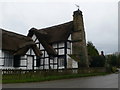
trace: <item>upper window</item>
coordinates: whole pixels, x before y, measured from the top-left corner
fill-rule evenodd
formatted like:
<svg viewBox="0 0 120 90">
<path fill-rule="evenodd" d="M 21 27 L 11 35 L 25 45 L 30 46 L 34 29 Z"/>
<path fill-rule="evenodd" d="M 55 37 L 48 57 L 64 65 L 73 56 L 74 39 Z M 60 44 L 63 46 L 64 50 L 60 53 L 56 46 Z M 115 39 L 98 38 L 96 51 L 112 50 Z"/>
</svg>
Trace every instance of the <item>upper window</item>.
<svg viewBox="0 0 120 90">
<path fill-rule="evenodd" d="M 63 43 L 59 43 L 58 47 L 59 46 L 58 48 L 64 47 L 66 45 Z"/>
<path fill-rule="evenodd" d="M 7 67 L 12 67 L 13 65 L 13 56 L 8 53 L 9 52 L 4 52 L 4 66 Z"/>
</svg>

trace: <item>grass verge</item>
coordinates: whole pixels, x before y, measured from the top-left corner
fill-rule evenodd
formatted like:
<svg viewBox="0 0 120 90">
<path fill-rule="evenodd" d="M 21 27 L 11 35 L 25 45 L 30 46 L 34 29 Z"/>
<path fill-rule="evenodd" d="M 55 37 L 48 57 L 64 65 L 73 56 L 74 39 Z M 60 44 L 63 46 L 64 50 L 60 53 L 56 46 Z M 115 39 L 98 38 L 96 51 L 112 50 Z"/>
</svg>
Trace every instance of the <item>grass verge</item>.
<svg viewBox="0 0 120 90">
<path fill-rule="evenodd" d="M 95 76 L 102 75 L 106 75 L 110 73 L 102 72 L 100 73 L 90 73 L 78 74 L 74 74 L 60 75 L 54 75 L 46 76 L 42 76 L 35 74 L 31 74 L 33 75 L 28 74 L 14 75 L 3 75 L 2 82 L 3 84 L 10 83 L 19 83 L 34 82 L 48 81 L 52 80 L 65 79 L 75 78 L 84 77 Z"/>
</svg>

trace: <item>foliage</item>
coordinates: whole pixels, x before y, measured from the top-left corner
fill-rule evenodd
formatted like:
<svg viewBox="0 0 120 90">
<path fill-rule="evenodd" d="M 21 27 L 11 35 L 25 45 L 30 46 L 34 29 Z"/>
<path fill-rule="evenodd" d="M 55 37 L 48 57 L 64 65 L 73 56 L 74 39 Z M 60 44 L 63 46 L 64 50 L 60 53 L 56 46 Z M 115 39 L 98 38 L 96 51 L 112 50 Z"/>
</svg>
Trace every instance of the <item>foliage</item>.
<svg viewBox="0 0 120 90">
<path fill-rule="evenodd" d="M 93 56 L 92 59 L 90 66 L 93 67 L 104 67 L 105 65 L 105 58 L 102 56 Z"/>
<path fill-rule="evenodd" d="M 98 56 L 99 54 L 98 50 L 96 49 L 92 42 L 88 41 L 87 45 L 88 55 L 92 57 L 93 56 Z"/>
<path fill-rule="evenodd" d="M 117 70 L 117 68 L 116 67 L 112 67 L 111 70 L 114 74 Z"/>
<path fill-rule="evenodd" d="M 111 65 L 113 67 L 120 67 L 120 54 L 118 55 L 113 54 L 105 56 L 107 57 L 107 63 Z"/>
<path fill-rule="evenodd" d="M 87 44 L 88 55 L 89 57 L 90 67 L 104 67 L 105 63 L 105 57 L 104 56 L 100 56 L 98 51 L 95 47 L 92 42 L 89 41 Z"/>
</svg>

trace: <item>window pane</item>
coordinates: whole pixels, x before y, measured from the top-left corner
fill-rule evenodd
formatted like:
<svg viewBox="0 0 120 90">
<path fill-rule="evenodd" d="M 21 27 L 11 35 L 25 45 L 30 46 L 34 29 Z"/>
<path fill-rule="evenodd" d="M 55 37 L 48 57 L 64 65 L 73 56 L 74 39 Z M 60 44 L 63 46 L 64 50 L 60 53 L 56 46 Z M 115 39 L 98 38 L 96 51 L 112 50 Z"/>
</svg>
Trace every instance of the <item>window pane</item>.
<svg viewBox="0 0 120 90">
<path fill-rule="evenodd" d="M 59 43 L 58 47 L 59 45 L 59 49 L 60 47 L 64 47 L 64 43 Z"/>
<path fill-rule="evenodd" d="M 64 53 L 64 49 L 59 49 L 59 55 L 63 55 Z"/>
</svg>

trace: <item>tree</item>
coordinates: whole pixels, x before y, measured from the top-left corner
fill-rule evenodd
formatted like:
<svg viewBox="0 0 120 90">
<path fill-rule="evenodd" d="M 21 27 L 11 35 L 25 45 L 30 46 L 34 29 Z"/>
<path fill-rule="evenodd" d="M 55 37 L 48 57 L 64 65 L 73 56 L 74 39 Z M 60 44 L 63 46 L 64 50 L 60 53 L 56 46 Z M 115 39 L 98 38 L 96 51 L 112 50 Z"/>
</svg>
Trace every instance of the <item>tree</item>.
<svg viewBox="0 0 120 90">
<path fill-rule="evenodd" d="M 92 57 L 93 56 L 98 56 L 99 54 L 98 50 L 96 49 L 92 42 L 88 41 L 87 45 L 88 55 Z"/>
<path fill-rule="evenodd" d="M 120 55 L 110 54 L 112 55 L 107 55 L 107 59 L 109 64 L 112 66 L 114 66 L 119 67 L 120 65 Z"/>
<path fill-rule="evenodd" d="M 105 63 L 105 58 L 102 56 L 100 56 L 98 51 L 95 47 L 92 42 L 89 41 L 87 44 L 88 55 L 89 57 L 90 67 L 104 67 Z"/>
</svg>

